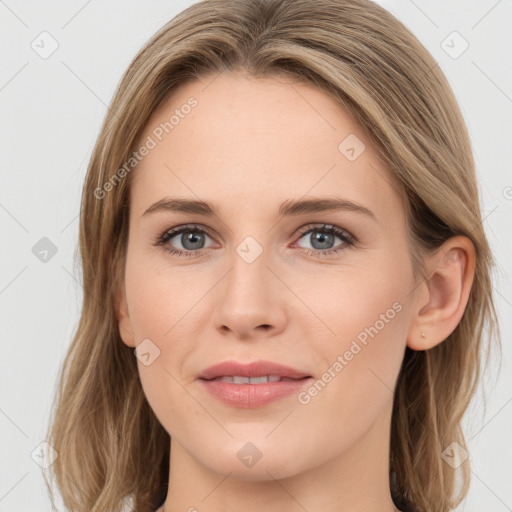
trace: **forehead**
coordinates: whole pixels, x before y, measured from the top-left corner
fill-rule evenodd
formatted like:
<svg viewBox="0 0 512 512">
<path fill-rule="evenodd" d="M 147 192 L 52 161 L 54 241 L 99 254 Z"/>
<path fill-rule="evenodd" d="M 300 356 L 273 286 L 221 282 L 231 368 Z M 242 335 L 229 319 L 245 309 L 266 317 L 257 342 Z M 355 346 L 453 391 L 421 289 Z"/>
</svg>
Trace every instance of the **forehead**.
<svg viewBox="0 0 512 512">
<path fill-rule="evenodd" d="M 149 204 L 167 195 L 206 200 L 227 207 L 273 208 L 286 199 L 305 196 L 318 197 L 335 194 L 370 206 L 376 212 L 402 214 L 401 200 L 391 174 L 383 165 L 362 129 L 333 97 L 313 85 L 284 77 L 253 78 L 241 73 L 222 73 L 186 83 L 172 93 L 152 115 L 140 139 L 140 144 L 147 143 L 153 147 L 141 160 L 134 171 L 131 194 L 133 211 L 139 217 Z"/>
</svg>

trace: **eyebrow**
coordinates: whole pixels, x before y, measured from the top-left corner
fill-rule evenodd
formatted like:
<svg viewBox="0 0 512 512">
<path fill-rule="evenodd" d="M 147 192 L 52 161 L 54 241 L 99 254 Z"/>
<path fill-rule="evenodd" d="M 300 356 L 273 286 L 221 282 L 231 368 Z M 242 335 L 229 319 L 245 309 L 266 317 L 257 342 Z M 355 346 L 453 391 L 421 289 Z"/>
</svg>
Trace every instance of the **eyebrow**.
<svg viewBox="0 0 512 512">
<path fill-rule="evenodd" d="M 308 213 L 336 211 L 351 211 L 363 214 L 377 221 L 375 214 L 370 210 L 364 206 L 344 198 L 334 197 L 327 197 L 329 198 L 293 199 L 287 200 L 280 205 L 278 212 L 281 217 L 288 216 L 296 216 Z M 202 215 L 209 217 L 214 216 L 218 216 L 218 209 L 213 205 L 205 201 L 165 197 L 158 201 L 145 210 L 141 217 L 158 212 L 179 212 Z"/>
</svg>

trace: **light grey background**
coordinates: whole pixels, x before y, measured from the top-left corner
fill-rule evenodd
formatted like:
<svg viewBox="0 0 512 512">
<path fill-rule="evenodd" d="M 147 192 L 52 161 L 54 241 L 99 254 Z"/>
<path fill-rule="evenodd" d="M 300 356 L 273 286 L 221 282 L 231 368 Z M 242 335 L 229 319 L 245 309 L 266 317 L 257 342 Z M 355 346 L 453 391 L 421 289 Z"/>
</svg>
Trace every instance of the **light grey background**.
<svg viewBox="0 0 512 512">
<path fill-rule="evenodd" d="M 30 456 L 43 440 L 57 374 L 79 318 L 81 290 L 73 259 L 78 237 L 78 218 L 81 188 L 91 151 L 108 103 L 121 76 L 138 49 L 159 28 L 192 1 L 45 1 L 0 0 L 0 150 L 1 158 L 0 217 L 2 240 L 0 282 L 1 333 L 0 382 L 0 511 L 50 511 L 40 468 Z M 478 394 L 466 420 L 471 456 L 473 481 L 467 501 L 457 510 L 469 512 L 503 512 L 512 510 L 512 426 L 511 345 L 512 289 L 511 285 L 512 153 L 512 0 L 431 1 L 421 0 L 380 0 L 381 4 L 404 22 L 436 58 L 452 86 L 462 108 L 473 143 L 487 233 L 499 267 L 495 283 L 495 296 L 500 318 L 504 348 L 501 374 L 495 363 L 487 381 L 488 404 L 484 415 L 482 392 Z M 45 236 L 58 248 L 56 254 L 43 263 L 31 250 Z M 45 50 L 51 49 L 51 38 L 58 42 L 58 49 L 45 60 L 30 47 L 45 37 Z M 464 43 L 454 30 L 470 45 L 464 53 L 454 59 Z M 52 37 L 39 35 L 46 30 Z"/>
</svg>

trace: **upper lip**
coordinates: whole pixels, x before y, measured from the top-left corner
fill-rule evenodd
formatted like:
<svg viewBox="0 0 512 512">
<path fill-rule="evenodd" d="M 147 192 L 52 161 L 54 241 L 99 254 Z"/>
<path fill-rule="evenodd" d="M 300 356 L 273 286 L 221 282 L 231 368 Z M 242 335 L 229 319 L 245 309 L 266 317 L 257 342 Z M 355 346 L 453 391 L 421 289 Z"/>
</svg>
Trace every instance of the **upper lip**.
<svg viewBox="0 0 512 512">
<path fill-rule="evenodd" d="M 210 380 L 218 377 L 229 376 L 238 376 L 253 377 L 274 375 L 286 378 L 300 379 L 306 377 L 311 377 L 308 374 L 287 366 L 277 363 L 269 361 L 261 360 L 256 361 L 246 364 L 231 360 L 227 361 L 208 367 L 199 374 L 198 378 Z"/>
</svg>

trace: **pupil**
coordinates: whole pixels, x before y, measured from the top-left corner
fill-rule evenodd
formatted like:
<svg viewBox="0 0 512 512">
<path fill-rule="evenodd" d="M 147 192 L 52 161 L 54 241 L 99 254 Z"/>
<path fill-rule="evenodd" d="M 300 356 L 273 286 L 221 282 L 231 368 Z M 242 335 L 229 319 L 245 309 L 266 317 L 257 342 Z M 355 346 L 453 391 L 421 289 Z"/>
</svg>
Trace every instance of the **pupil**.
<svg viewBox="0 0 512 512">
<path fill-rule="evenodd" d="M 333 239 L 332 241 L 334 235 L 316 232 L 315 232 L 313 233 L 312 234 L 312 244 L 315 249 L 322 249 L 331 248 L 324 245 L 321 245 L 327 241 L 332 243 Z M 317 247 L 316 246 L 317 242 L 319 242 L 321 246 Z"/>
<path fill-rule="evenodd" d="M 192 232 L 188 232 L 190 233 L 184 233 L 182 237 L 182 244 L 185 249 L 190 250 L 201 248 L 200 245 L 204 236 L 201 234 L 195 234 Z"/>
</svg>

